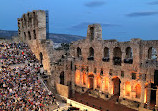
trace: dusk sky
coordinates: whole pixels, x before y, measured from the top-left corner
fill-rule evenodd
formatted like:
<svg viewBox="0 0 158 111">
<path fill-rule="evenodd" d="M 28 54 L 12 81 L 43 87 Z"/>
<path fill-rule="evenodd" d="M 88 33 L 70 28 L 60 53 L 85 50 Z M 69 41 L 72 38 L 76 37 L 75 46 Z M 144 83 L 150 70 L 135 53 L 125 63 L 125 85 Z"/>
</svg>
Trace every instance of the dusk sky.
<svg viewBox="0 0 158 111">
<path fill-rule="evenodd" d="M 103 39 L 116 39 L 120 41 L 126 41 L 132 38 L 140 38 L 146 40 L 158 40 L 158 1 L 154 0 L 1 0 L 0 5 L 0 30 L 17 30 L 17 18 L 21 17 L 23 13 L 27 13 L 29 11 L 41 9 L 40 10 L 49 10 L 49 23 L 50 27 L 49 31 L 53 33 L 67 34 L 71 34 L 85 36 L 87 35 L 87 30 L 88 24 L 99 23 L 102 27 Z"/>
</svg>

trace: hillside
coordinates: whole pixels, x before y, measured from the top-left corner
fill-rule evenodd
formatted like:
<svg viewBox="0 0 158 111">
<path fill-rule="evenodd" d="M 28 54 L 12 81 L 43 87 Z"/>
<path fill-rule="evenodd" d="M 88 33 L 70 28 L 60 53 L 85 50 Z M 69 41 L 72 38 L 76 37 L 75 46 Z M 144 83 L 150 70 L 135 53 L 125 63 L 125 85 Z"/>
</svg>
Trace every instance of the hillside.
<svg viewBox="0 0 158 111">
<path fill-rule="evenodd" d="M 58 43 L 69 43 L 73 41 L 77 41 L 78 40 L 86 38 L 82 36 L 81 36 L 66 34 L 62 34 L 50 33 L 49 35 L 49 39 L 53 40 L 53 42 Z M 18 34 L 18 32 L 16 31 L 0 30 L 0 38 L 11 39 L 12 36 L 17 36 Z"/>
</svg>

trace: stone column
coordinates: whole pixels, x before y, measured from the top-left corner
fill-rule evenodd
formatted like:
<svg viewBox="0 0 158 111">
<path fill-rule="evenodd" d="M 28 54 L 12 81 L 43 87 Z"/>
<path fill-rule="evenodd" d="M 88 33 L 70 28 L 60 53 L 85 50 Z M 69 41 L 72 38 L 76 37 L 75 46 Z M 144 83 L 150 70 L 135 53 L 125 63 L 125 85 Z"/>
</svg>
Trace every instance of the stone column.
<svg viewBox="0 0 158 111">
<path fill-rule="evenodd" d="M 112 94 L 113 96 L 113 89 L 114 91 L 113 86 L 113 82 L 111 78 L 109 80 L 109 87 L 108 88 L 109 94 Z"/>
<path fill-rule="evenodd" d="M 126 54 L 124 47 L 121 51 L 122 51 L 122 59 L 121 57 L 122 63 L 124 63 L 124 58 L 125 60 Z"/>
<path fill-rule="evenodd" d="M 141 101 L 141 106 L 143 109 L 144 105 L 144 101 L 145 91 L 145 83 L 143 81 L 141 84 L 141 99 L 140 97 Z"/>
<path fill-rule="evenodd" d="M 113 50 L 110 50 L 109 55 L 110 60 L 109 64 L 113 64 Z M 111 49 L 113 49 L 112 47 Z"/>
<path fill-rule="evenodd" d="M 96 80 L 97 76 L 95 75 L 94 74 L 93 84 L 93 88 L 94 90 L 97 86 L 97 85 L 96 82 L 97 84 Z"/>
<path fill-rule="evenodd" d="M 71 71 L 71 75 L 72 87 L 72 95 L 71 96 L 73 97 L 75 93 L 75 70 L 73 70 Z M 73 68 L 74 69 L 75 69 L 74 65 Z M 73 60 L 73 62 L 74 62 L 74 61 Z"/>
<path fill-rule="evenodd" d="M 101 86 L 101 91 L 104 91 L 105 83 L 105 81 L 103 77 L 101 79 L 101 84 L 100 88 Z"/>
<path fill-rule="evenodd" d="M 80 85 L 82 88 L 83 84 L 83 73 L 80 69 Z"/>
<path fill-rule="evenodd" d="M 150 107 L 150 101 L 151 89 L 151 83 L 149 83 L 147 89 L 147 109 L 151 108 Z"/>
<path fill-rule="evenodd" d="M 79 86 L 82 86 L 82 76 L 81 67 L 77 66 L 79 67 L 77 68 L 80 72 L 80 81 Z"/>
<path fill-rule="evenodd" d="M 88 80 L 88 73 L 84 73 L 86 74 L 86 88 L 88 88 L 88 83 L 89 85 Z"/>
<path fill-rule="evenodd" d="M 120 94 L 119 98 L 123 98 L 124 96 L 124 92 L 123 94 L 124 90 L 124 81 L 121 81 L 120 86 Z"/>
</svg>

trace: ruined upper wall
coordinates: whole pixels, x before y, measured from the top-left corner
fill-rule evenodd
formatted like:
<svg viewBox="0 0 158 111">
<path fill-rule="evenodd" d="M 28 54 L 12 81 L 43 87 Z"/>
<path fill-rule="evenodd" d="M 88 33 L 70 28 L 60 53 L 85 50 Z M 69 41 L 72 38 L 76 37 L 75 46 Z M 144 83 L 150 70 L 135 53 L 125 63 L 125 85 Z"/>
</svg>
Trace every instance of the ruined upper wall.
<svg viewBox="0 0 158 111">
<path fill-rule="evenodd" d="M 91 24 L 93 25 L 89 25 L 87 31 L 87 39 L 91 41 L 96 40 L 102 40 L 102 29 L 100 24 Z"/>
<path fill-rule="evenodd" d="M 27 12 L 26 14 L 23 14 L 21 18 L 18 18 L 18 30 L 19 38 L 24 42 L 28 44 L 32 51 L 36 56 L 37 59 L 42 63 L 45 70 L 50 74 L 51 72 L 51 64 L 53 52 L 53 41 L 49 40 L 48 38 L 49 34 L 48 19 L 48 11 L 40 10 L 35 10 L 31 12 Z"/>
<path fill-rule="evenodd" d="M 142 40 L 138 38 L 132 39 L 129 41 L 124 42 L 120 42 L 116 40 L 102 40 L 102 30 L 100 25 L 96 24 L 93 24 L 88 26 L 87 36 L 86 40 L 80 40 L 72 43 L 70 50 L 71 57 L 72 56 L 76 58 L 82 58 L 82 60 L 81 65 L 83 61 L 84 63 L 84 64 L 89 62 L 89 60 L 88 60 L 91 55 L 90 53 L 90 49 L 93 49 L 94 55 L 93 53 L 94 59 L 93 57 L 94 64 L 98 64 L 107 63 L 107 65 L 110 65 L 110 63 L 112 67 L 114 63 L 113 63 L 115 58 L 120 60 L 122 68 L 125 67 L 126 67 L 130 68 L 134 70 L 137 69 L 137 70 L 142 66 L 144 65 L 141 64 L 146 64 L 146 60 L 147 61 L 154 61 L 156 61 L 151 58 L 152 54 L 151 48 L 152 49 L 153 47 L 156 51 L 156 54 L 154 55 L 158 55 L 158 40 L 152 40 L 150 41 Z M 107 59 L 108 59 L 108 63 L 103 61 Z M 150 66 L 151 66 L 150 62 L 147 62 Z M 156 63 L 151 62 L 154 65 L 156 65 Z M 131 63 L 127 63 L 130 61 L 132 61 Z M 79 50 L 80 56 L 78 53 Z M 146 67 L 148 66 L 146 65 L 144 66 Z"/>
<path fill-rule="evenodd" d="M 19 36 L 23 41 L 34 40 L 36 39 L 41 40 L 46 40 L 46 28 L 48 31 L 47 27 L 48 23 L 47 22 L 47 18 L 48 14 L 47 11 L 41 10 L 35 10 L 31 12 L 27 12 L 26 14 L 23 14 L 21 18 L 18 18 L 18 32 Z"/>
</svg>

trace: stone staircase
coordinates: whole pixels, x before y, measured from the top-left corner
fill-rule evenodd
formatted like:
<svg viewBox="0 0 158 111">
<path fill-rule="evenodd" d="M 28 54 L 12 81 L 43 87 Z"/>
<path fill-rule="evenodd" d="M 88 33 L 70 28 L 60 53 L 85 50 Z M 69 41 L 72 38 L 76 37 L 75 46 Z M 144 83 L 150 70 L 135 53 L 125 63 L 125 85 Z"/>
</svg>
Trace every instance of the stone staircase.
<svg viewBox="0 0 158 111">
<path fill-rule="evenodd" d="M 48 72 L 44 71 L 44 76 L 42 76 L 40 75 L 41 78 L 45 85 L 48 89 L 49 90 L 53 93 L 57 100 L 64 102 L 65 102 L 65 99 L 63 98 L 58 94 L 57 93 L 56 89 L 54 89 L 56 88 L 52 86 L 50 80 L 51 82 L 50 76 L 46 73 Z"/>
</svg>

